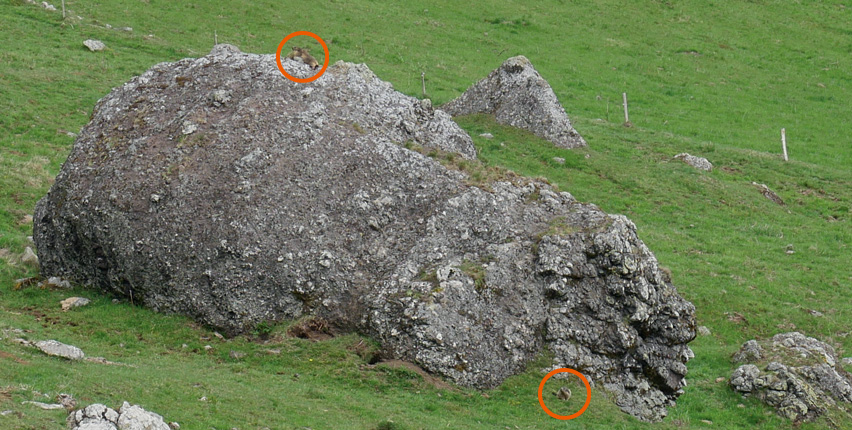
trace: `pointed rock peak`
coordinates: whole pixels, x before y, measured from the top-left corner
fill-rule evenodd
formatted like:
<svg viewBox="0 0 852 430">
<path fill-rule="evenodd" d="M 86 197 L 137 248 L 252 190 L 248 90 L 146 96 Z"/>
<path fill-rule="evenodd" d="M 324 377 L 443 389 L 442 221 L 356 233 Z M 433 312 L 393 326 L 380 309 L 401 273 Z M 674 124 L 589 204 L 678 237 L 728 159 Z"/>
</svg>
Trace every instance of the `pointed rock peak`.
<svg viewBox="0 0 852 430">
<path fill-rule="evenodd" d="M 530 60 L 523 56 L 517 56 L 508 59 L 497 69 L 492 72 L 484 79 L 475 84 L 459 97 L 446 104 L 442 109 L 453 115 L 463 115 L 479 113 L 487 113 L 495 115 L 497 122 L 527 130 L 564 148 L 573 148 L 587 146 L 586 142 L 572 126 L 568 117 L 548 82 L 534 69 Z"/>
</svg>

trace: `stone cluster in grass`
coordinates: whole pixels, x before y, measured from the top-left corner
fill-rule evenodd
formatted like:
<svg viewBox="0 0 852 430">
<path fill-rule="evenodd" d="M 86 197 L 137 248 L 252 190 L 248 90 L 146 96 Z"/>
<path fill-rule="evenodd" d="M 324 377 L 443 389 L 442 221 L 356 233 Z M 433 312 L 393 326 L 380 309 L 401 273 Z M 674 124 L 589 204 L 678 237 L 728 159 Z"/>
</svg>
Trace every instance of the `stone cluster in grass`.
<svg viewBox="0 0 852 430">
<path fill-rule="evenodd" d="M 842 368 L 840 360 L 831 346 L 797 332 L 777 334 L 768 341 L 749 340 L 734 356 L 734 361 L 746 363 L 736 369 L 730 379 L 730 385 L 734 390 L 747 396 L 755 396 L 776 409 L 778 414 L 794 421 L 811 421 L 831 411 L 838 411 L 849 420 L 852 400 L 852 376 Z"/>
<path fill-rule="evenodd" d="M 357 330 L 378 340 L 389 356 L 412 361 L 461 385 L 492 388 L 519 371 L 546 347 L 553 353 L 553 367 L 574 367 L 611 392 L 620 408 L 646 421 L 660 420 L 685 386 L 686 363 L 693 355 L 687 344 L 695 335 L 694 305 L 681 298 L 627 217 L 606 213 L 540 181 L 477 170 L 471 138 L 444 112 L 398 92 L 363 65 L 338 62 L 312 83 L 298 84 L 281 77 L 273 55 L 245 54 L 221 44 L 205 57 L 160 64 L 100 100 L 50 191 L 37 205 L 34 230 L 43 275 L 70 277 L 83 284 L 128 297 L 156 310 L 182 313 L 232 334 L 247 332 L 262 323 L 314 314 L 342 329 Z M 284 61 L 289 74 L 304 77 L 315 73 L 302 63 Z"/>
<path fill-rule="evenodd" d="M 181 428 L 175 423 L 166 423 L 161 415 L 147 411 L 139 406 L 125 402 L 117 411 L 102 404 L 93 404 L 70 413 L 67 419 L 67 427 L 72 430 L 172 430 Z"/>
</svg>

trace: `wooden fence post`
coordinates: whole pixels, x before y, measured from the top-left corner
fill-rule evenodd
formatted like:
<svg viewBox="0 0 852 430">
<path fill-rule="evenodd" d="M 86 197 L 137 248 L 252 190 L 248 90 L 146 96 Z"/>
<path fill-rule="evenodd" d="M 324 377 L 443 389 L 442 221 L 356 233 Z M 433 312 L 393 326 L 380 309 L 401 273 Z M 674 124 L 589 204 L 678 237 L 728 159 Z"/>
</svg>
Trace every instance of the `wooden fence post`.
<svg viewBox="0 0 852 430">
<path fill-rule="evenodd" d="M 781 136 L 783 155 L 784 161 L 786 162 L 788 161 L 788 157 L 786 141 L 786 137 L 785 128 L 781 128 Z"/>
</svg>

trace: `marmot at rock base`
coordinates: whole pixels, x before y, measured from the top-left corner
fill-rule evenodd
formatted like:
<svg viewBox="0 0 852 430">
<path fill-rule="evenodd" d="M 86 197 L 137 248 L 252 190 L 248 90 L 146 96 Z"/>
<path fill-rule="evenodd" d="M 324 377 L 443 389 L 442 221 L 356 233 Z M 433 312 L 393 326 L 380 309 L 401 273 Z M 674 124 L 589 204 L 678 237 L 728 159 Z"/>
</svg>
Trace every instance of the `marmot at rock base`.
<svg viewBox="0 0 852 430">
<path fill-rule="evenodd" d="M 310 54 L 308 48 L 293 47 L 291 53 L 287 54 L 286 58 L 291 59 L 300 58 L 304 63 L 308 65 L 313 69 L 318 69 L 319 65 L 318 61 Z"/>
</svg>

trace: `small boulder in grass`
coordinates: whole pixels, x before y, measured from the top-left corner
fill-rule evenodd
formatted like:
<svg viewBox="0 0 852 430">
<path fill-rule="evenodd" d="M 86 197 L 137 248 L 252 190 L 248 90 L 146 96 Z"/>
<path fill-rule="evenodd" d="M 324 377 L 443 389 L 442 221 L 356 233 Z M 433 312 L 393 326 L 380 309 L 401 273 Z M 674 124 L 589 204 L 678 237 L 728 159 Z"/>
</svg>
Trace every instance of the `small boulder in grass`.
<svg viewBox="0 0 852 430">
<path fill-rule="evenodd" d="M 83 41 L 83 45 L 89 49 L 90 51 L 95 52 L 103 51 L 106 47 L 104 43 L 98 40 L 90 39 Z"/>
<path fill-rule="evenodd" d="M 81 307 L 87 305 L 91 302 L 90 299 L 85 298 L 81 297 L 70 297 L 60 302 L 63 311 L 67 311 L 73 308 Z"/>
<path fill-rule="evenodd" d="M 78 360 L 82 359 L 86 356 L 80 348 L 62 343 L 55 340 L 47 340 L 45 341 L 39 341 L 34 344 L 41 351 L 48 355 L 63 358 L 70 360 Z"/>
<path fill-rule="evenodd" d="M 697 169 L 707 171 L 712 171 L 712 164 L 706 158 L 694 156 L 687 153 L 681 153 L 674 156 L 674 158 L 680 160 L 689 165 Z"/>
</svg>

